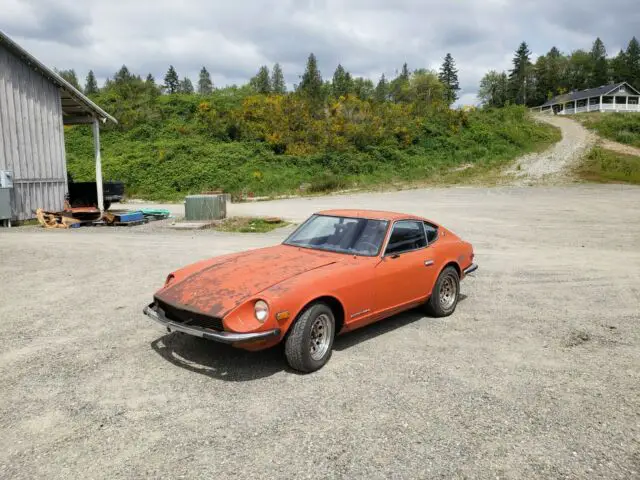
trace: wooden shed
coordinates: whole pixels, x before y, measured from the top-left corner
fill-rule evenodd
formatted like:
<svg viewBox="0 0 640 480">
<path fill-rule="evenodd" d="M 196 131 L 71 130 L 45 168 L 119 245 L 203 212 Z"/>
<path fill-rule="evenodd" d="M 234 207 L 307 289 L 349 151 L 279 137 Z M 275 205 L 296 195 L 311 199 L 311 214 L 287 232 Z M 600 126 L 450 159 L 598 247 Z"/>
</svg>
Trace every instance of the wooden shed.
<svg viewBox="0 0 640 480">
<path fill-rule="evenodd" d="M 44 65 L 0 31 L 0 170 L 12 171 L 13 185 L 11 204 L 13 220 L 24 220 L 34 217 L 34 211 L 38 208 L 55 211 L 62 210 L 67 189 L 67 174 L 63 124 L 92 123 L 95 143 L 96 171 L 99 205 L 102 211 L 102 178 L 99 139 L 99 127 L 102 122 L 117 121 L 55 72 Z"/>
</svg>

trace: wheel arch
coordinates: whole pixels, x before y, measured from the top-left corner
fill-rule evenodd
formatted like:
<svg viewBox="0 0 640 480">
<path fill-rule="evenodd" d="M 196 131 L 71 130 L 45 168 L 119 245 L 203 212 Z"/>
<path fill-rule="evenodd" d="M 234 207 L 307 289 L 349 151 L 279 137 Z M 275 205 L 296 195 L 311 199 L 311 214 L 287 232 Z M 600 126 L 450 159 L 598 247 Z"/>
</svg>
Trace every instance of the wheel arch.
<svg viewBox="0 0 640 480">
<path fill-rule="evenodd" d="M 438 275 L 440 275 L 446 268 L 450 266 L 454 267 L 460 279 L 462 275 L 462 271 L 459 265 L 456 261 L 452 260 L 444 264 Z"/>
<path fill-rule="evenodd" d="M 315 297 L 304 304 L 297 313 L 294 319 L 289 325 L 287 329 L 289 331 L 301 315 L 312 305 L 316 303 L 325 303 L 330 307 L 334 315 L 335 321 L 335 335 L 339 334 L 343 327 L 345 322 L 345 311 L 343 303 L 335 296 L 327 294 Z"/>
</svg>

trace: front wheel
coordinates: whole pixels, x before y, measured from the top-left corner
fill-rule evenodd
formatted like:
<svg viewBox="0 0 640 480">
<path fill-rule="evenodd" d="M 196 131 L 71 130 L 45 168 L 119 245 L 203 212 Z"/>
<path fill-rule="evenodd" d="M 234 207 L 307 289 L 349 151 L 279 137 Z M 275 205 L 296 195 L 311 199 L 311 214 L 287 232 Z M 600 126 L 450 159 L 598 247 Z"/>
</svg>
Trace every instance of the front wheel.
<svg viewBox="0 0 640 480">
<path fill-rule="evenodd" d="M 317 303 L 305 309 L 291 329 L 285 344 L 285 355 L 290 366 L 296 370 L 303 372 L 313 372 L 325 365 L 331 356 L 335 330 L 335 318 L 330 307 L 323 303 Z"/>
<path fill-rule="evenodd" d="M 445 317 L 451 315 L 455 310 L 458 302 L 460 287 L 458 271 L 454 267 L 450 266 L 442 271 L 436 282 L 431 295 L 426 305 L 427 312 L 434 317 Z"/>
</svg>

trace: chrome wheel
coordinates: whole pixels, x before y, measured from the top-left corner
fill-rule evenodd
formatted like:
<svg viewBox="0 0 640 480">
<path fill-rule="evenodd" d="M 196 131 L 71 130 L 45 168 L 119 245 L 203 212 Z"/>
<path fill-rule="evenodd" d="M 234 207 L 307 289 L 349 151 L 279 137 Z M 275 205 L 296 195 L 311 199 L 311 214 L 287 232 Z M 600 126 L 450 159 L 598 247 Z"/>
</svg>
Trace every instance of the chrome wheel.
<svg viewBox="0 0 640 480">
<path fill-rule="evenodd" d="M 315 360 L 320 360 L 324 357 L 328 350 L 330 345 L 333 332 L 331 331 L 332 327 L 332 323 L 326 314 L 320 314 L 312 323 L 310 334 L 310 357 Z"/>
<path fill-rule="evenodd" d="M 445 310 L 450 309 L 454 304 L 456 300 L 457 296 L 457 284 L 454 278 L 450 276 L 446 276 L 443 280 L 441 286 L 439 294 L 439 298 L 441 307 Z"/>
</svg>

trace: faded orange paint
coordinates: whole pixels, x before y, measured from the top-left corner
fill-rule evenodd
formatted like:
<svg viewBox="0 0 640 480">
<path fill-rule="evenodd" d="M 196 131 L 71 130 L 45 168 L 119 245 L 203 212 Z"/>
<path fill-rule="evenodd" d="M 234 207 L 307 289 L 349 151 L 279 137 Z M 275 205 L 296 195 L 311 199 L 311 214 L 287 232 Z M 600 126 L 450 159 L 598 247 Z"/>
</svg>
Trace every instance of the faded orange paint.
<svg viewBox="0 0 640 480">
<path fill-rule="evenodd" d="M 445 228 L 423 218 L 399 213 L 361 210 L 330 210 L 319 213 L 326 215 L 389 220 L 388 237 L 394 221 L 408 219 L 427 221 L 438 227 L 439 235 L 437 240 L 425 248 L 400 254 L 397 258 L 385 257 L 381 251 L 378 256 L 370 257 L 316 250 L 287 245 L 282 245 L 222 256 L 199 262 L 172 273 L 173 279 L 155 294 L 156 299 L 185 310 L 214 317 L 222 318 L 225 330 L 242 333 L 256 332 L 280 328 L 281 335 L 271 340 L 235 345 L 248 350 L 259 350 L 275 345 L 284 338 L 289 328 L 307 305 L 322 297 L 330 297 L 341 306 L 343 312 L 340 333 L 355 329 L 420 304 L 428 299 L 440 272 L 449 264 L 454 264 L 463 277 L 463 271 L 473 263 L 473 247 Z M 269 315 L 263 324 L 254 316 L 254 305 L 257 300 L 265 300 L 269 306 Z M 290 318 L 279 322 L 275 315 L 282 311 L 290 311 Z"/>
</svg>

